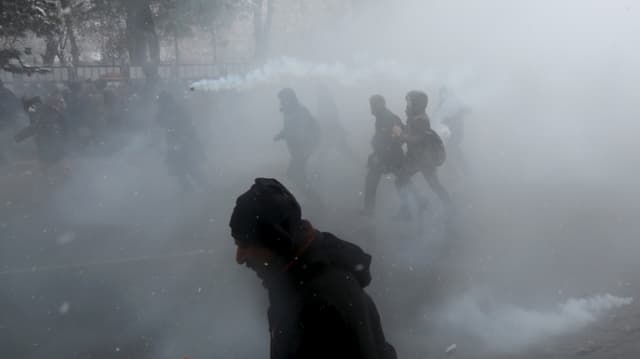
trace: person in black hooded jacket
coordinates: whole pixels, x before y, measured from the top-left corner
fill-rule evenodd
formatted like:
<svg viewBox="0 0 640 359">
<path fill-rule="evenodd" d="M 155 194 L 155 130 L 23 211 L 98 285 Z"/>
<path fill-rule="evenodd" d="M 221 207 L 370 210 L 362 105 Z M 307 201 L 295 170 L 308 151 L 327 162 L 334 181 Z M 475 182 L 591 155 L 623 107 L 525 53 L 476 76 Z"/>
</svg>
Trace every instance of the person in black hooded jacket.
<svg viewBox="0 0 640 359">
<path fill-rule="evenodd" d="M 236 261 L 255 271 L 268 291 L 270 304 L 268 315 L 271 338 L 271 359 L 305 358 L 396 359 L 395 349 L 386 341 L 377 309 L 372 299 L 364 290 L 371 281 L 370 270 L 371 256 L 355 245 L 314 229 L 308 221 L 301 219 L 301 209 L 295 198 L 281 183 L 274 179 L 258 178 L 250 189 L 238 198 L 230 220 L 231 232 L 237 246 Z"/>
</svg>

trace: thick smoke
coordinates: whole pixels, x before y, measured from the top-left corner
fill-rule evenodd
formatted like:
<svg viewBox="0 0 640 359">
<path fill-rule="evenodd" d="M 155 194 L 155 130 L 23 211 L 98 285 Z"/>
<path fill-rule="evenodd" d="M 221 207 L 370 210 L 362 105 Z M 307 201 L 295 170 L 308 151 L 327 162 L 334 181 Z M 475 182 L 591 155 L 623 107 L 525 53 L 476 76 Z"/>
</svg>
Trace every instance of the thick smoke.
<svg viewBox="0 0 640 359">
<path fill-rule="evenodd" d="M 163 133 L 153 121 L 144 122 L 142 133 L 110 155 L 70 159 L 71 177 L 53 190 L 21 169 L 1 178 L 7 190 L 0 202 L 3 260 L 0 278 L 9 290 L 0 293 L 0 307 L 12 315 L 0 316 L 0 331 L 10 329 L 7 348 L 30 348 L 14 357 L 37 358 L 78 354 L 132 352 L 142 358 L 219 357 L 253 358 L 268 353 L 265 293 L 251 272 L 233 263 L 234 247 L 226 224 L 235 199 L 258 176 L 277 177 L 287 184 L 302 202 L 304 215 L 318 227 L 361 245 L 373 255 L 373 283 L 369 289 L 378 304 L 388 337 L 402 357 L 426 357 L 456 343 L 459 352 L 518 355 L 561 335 L 578 334 L 616 308 L 635 305 L 630 298 L 637 298 L 639 193 L 638 96 L 640 92 L 638 7 L 631 1 L 568 0 L 520 1 L 405 0 L 363 5 L 335 28 L 319 28 L 305 35 L 306 42 L 295 49 L 274 42 L 271 60 L 251 72 L 195 82 L 186 98 L 207 151 L 207 173 L 212 188 L 184 195 L 163 164 Z M 391 221 L 399 204 L 391 174 L 380 183 L 377 215 L 371 221 L 358 216 L 373 125 L 367 101 L 374 92 L 386 96 L 390 109 L 403 117 L 404 94 L 411 89 L 424 89 L 431 97 L 428 111 L 436 125 L 442 117 L 439 89 L 448 88 L 469 111 L 463 149 L 470 170 L 460 178 L 446 164 L 440 173 L 456 204 L 456 217 L 447 220 L 437 199 L 418 175 L 414 181 L 430 198 L 431 207 L 423 219 L 409 223 Z M 315 85 L 326 83 L 336 100 L 349 143 L 360 160 L 349 159 L 325 146 L 309 161 L 312 181 L 329 209 L 321 214 L 285 177 L 288 156 L 284 145 L 271 141 L 282 125 L 276 95 L 281 86 L 293 87 L 312 113 L 317 113 Z M 150 104 L 140 117 L 153 118 L 156 104 Z"/>
<path fill-rule="evenodd" d="M 463 294 L 460 298 L 455 299 L 444 308 L 439 316 L 444 328 L 455 331 L 473 340 L 479 341 L 486 350 L 502 353 L 513 353 L 525 350 L 531 346 L 551 338 L 573 333 L 602 318 L 609 311 L 632 303 L 634 299 L 616 297 L 609 294 L 577 299 L 573 298 L 567 300 L 553 309 L 542 310 L 528 309 L 515 305 L 500 303 L 476 292 Z"/>
<path fill-rule="evenodd" d="M 404 82 L 410 79 L 420 84 L 427 83 L 434 75 L 427 72 L 423 69 L 413 69 L 393 61 L 381 60 L 371 64 L 364 64 L 348 66 L 342 63 L 325 64 L 308 62 L 289 57 L 285 57 L 269 62 L 261 68 L 249 72 L 243 75 L 231 75 L 213 80 L 203 80 L 195 82 L 190 86 L 194 90 L 219 91 L 224 90 L 247 90 L 260 86 L 284 83 L 322 81 L 345 86 L 358 86 L 369 85 L 376 81 L 400 81 Z"/>
</svg>

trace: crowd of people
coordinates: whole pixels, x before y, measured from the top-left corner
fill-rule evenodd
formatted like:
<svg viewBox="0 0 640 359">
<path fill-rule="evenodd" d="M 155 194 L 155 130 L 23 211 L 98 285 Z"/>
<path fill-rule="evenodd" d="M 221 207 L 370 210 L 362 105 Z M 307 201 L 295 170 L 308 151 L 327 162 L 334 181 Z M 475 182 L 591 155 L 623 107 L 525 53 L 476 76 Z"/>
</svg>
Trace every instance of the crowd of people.
<svg viewBox="0 0 640 359">
<path fill-rule="evenodd" d="M 377 307 L 365 289 L 371 281 L 370 265 L 371 256 L 355 244 L 340 239 L 331 233 L 316 230 L 310 221 L 301 217 L 301 207 L 291 192 L 275 178 L 257 178 L 252 186 L 238 197 L 229 224 L 237 248 L 236 261 L 254 271 L 262 281 L 269 298 L 270 357 L 274 359 L 289 358 L 343 358 L 396 359 L 396 349 L 387 341 Z M 453 206 L 448 192 L 439 179 L 438 169 L 446 160 L 445 142 L 431 126 L 431 121 L 426 111 L 430 99 L 425 92 L 413 90 L 406 94 L 406 122 L 389 110 L 382 95 L 371 95 L 369 102 L 371 113 L 375 119 L 375 130 L 371 145 L 373 150 L 367 161 L 368 171 L 365 182 L 363 215 L 370 216 L 374 214 L 378 184 L 384 174 L 393 174 L 402 203 L 397 218 L 407 220 L 413 217 L 409 202 L 413 199 L 419 212 L 427 210 L 427 200 L 412 182 L 414 175 L 420 173 L 441 201 L 447 213 L 451 214 Z M 284 124 L 282 131 L 275 136 L 276 141 L 284 140 L 291 156 L 287 173 L 289 180 L 313 201 L 317 195 L 311 188 L 306 169 L 308 160 L 320 143 L 320 126 L 307 108 L 301 104 L 293 89 L 285 88 L 278 93 Z M 463 126 L 462 111 L 455 111 L 442 118 L 442 122 L 452 124 L 448 138 L 454 138 L 454 146 L 460 146 Z M 320 93 L 321 113 L 328 113 L 337 120 L 337 106 L 324 89 Z M 347 157 L 351 152 L 344 136 L 338 136 L 332 145 Z M 463 159 L 458 151 L 456 160 Z"/>
<path fill-rule="evenodd" d="M 151 123 L 166 131 L 166 164 L 169 173 L 176 176 L 180 185 L 189 189 L 194 183 L 204 186 L 203 173 L 195 163 L 204 161 L 204 150 L 190 121 L 190 111 L 177 99 L 167 91 L 158 92 L 143 82 L 130 82 L 126 81 L 110 83 L 102 80 L 88 80 L 63 83 L 29 83 L 20 87 L 16 93 L 0 83 L 0 131 L 13 133 L 15 143 L 22 144 L 32 140 L 35 147 L 35 154 L 43 175 L 53 181 L 59 181 L 68 171 L 67 159 L 76 157 L 109 156 L 120 150 L 137 134 L 144 133 Z M 0 158 L 5 164 L 8 160 L 5 153 L 9 144 L 3 143 L 0 147 Z"/>
<path fill-rule="evenodd" d="M 429 98 L 426 92 L 416 90 L 406 93 L 406 123 L 389 109 L 383 96 L 377 94 L 370 97 L 369 102 L 370 111 L 375 119 L 375 132 L 371 141 L 372 151 L 367 160 L 367 173 L 364 186 L 364 205 L 360 213 L 366 216 L 374 215 L 378 185 L 383 175 L 393 174 L 401 203 L 396 219 L 410 220 L 415 216 L 410 209 L 415 208 L 420 214 L 428 208 L 427 197 L 413 184 L 412 179 L 416 174 L 420 173 L 440 200 L 446 211 L 450 213 L 453 209 L 451 198 L 438 176 L 438 168 L 445 163 L 448 151 L 442 136 L 432 128 L 430 118 L 427 114 Z M 317 148 L 322 134 L 318 121 L 298 99 L 293 89 L 285 88 L 280 91 L 278 95 L 284 122 L 283 130 L 275 137 L 275 141 L 284 140 L 290 155 L 290 162 L 287 172 L 288 179 L 311 199 L 317 200 L 318 196 L 311 187 L 306 168 L 308 160 Z M 464 160 L 460 147 L 462 140 L 464 126 L 463 117 L 466 110 L 461 108 L 457 111 L 452 111 L 441 117 L 441 126 L 447 128 L 446 138 L 454 150 L 453 160 L 460 166 L 464 166 Z M 319 114 L 330 113 L 330 118 L 337 118 L 337 106 L 324 88 L 320 93 L 320 102 Z M 329 137 L 334 139 L 332 146 L 338 150 L 347 158 L 356 158 L 341 129 L 338 136 L 333 132 Z M 338 125 L 333 127 L 342 128 Z"/>
<path fill-rule="evenodd" d="M 20 98 L 4 85 L 0 84 L 0 131 L 12 131 L 15 142 L 22 143 L 32 140 L 35 145 L 37 158 L 46 176 L 61 177 L 60 172 L 53 169 L 63 168 L 62 174 L 69 172 L 65 159 L 76 156 L 107 156 L 118 151 L 137 133 L 145 131 L 150 123 L 165 133 L 165 162 L 168 174 L 174 177 L 184 191 L 207 187 L 207 176 L 204 170 L 207 154 L 194 123 L 194 112 L 182 97 L 143 82 L 120 82 L 116 84 L 101 80 L 89 81 L 72 81 L 64 84 L 48 83 L 30 83 L 19 88 Z M 457 104 L 451 105 L 451 95 L 444 89 L 439 92 L 437 109 L 439 130 L 432 128 L 431 120 L 427 113 L 429 98 L 423 91 L 411 91 L 406 96 L 406 122 L 389 109 L 383 96 L 374 94 L 369 100 L 370 111 L 375 120 L 373 137 L 371 141 L 372 152 L 366 161 L 367 172 L 363 186 L 364 202 L 360 212 L 367 217 L 374 214 L 378 185 L 384 175 L 393 175 L 401 205 L 395 218 L 409 220 L 428 209 L 428 199 L 413 182 L 414 176 L 420 172 L 448 212 L 453 209 L 449 193 L 439 179 L 438 169 L 447 160 L 458 175 L 466 169 L 461 149 L 464 126 L 465 109 Z M 310 200 L 321 205 L 323 201 L 309 179 L 308 163 L 311 156 L 321 156 L 331 149 L 357 166 L 365 166 L 347 137 L 336 102 L 326 84 L 316 88 L 318 103 L 316 115 L 303 105 L 292 88 L 284 88 L 277 93 L 283 120 L 283 128 L 273 139 L 285 142 L 291 159 L 285 176 Z M 4 150 L 8 146 L 3 143 L 0 147 L 0 161 L 7 162 Z"/>
<path fill-rule="evenodd" d="M 396 350 L 386 339 L 376 305 L 365 290 L 371 280 L 369 268 L 372 257 L 356 245 L 315 229 L 309 221 L 302 218 L 300 204 L 290 191 L 277 179 L 258 178 L 248 191 L 238 197 L 229 225 L 237 248 L 236 261 L 256 271 L 269 293 L 270 308 L 268 313 L 271 335 L 271 358 L 396 358 Z M 164 133 L 165 163 L 168 175 L 174 176 L 184 192 L 207 187 L 208 179 L 204 166 L 207 161 L 207 152 L 194 123 L 190 107 L 180 97 L 168 91 L 125 83 L 115 87 L 103 81 L 83 81 L 60 85 L 37 86 L 24 90 L 21 99 L 2 84 L 0 91 L 0 124 L 3 131 L 14 131 L 13 138 L 18 144 L 33 139 L 37 158 L 45 175 L 52 176 L 52 168 L 63 167 L 66 158 L 77 156 L 100 156 L 115 153 L 136 133 L 150 127 L 144 121 L 149 121 Z M 454 205 L 438 174 L 439 169 L 447 160 L 454 161 L 457 174 L 466 169 L 461 149 L 465 112 L 464 108 L 446 109 L 447 94 L 440 92 L 439 132 L 435 130 L 427 113 L 430 98 L 424 91 L 414 90 L 406 94 L 405 121 L 391 111 L 382 95 L 376 94 L 369 97 L 369 110 L 375 120 L 370 154 L 366 162 L 367 173 L 364 182 L 364 201 L 359 213 L 369 218 L 375 214 L 377 190 L 383 176 L 393 174 L 400 204 L 396 219 L 413 220 L 430 208 L 427 197 L 413 181 L 419 172 L 441 202 L 446 214 L 452 216 Z M 317 89 L 318 109 L 316 117 L 302 104 L 293 88 L 284 88 L 277 93 L 283 120 L 282 130 L 275 135 L 274 141 L 285 143 L 290 156 L 286 177 L 311 203 L 322 203 L 323 199 L 315 189 L 308 173 L 309 160 L 323 146 L 337 150 L 342 157 L 355 162 L 361 161 L 348 140 L 340 119 L 338 107 L 327 87 L 321 86 Z"/>
</svg>

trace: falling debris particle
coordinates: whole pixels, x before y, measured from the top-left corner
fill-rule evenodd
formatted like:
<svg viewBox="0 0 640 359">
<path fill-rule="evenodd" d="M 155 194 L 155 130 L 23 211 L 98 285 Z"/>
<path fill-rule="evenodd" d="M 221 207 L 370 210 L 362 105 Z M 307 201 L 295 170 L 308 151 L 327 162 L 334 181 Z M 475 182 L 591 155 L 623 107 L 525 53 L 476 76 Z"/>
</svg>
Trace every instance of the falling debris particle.
<svg viewBox="0 0 640 359">
<path fill-rule="evenodd" d="M 67 314 L 68 313 L 70 308 L 70 305 L 67 301 L 63 302 L 59 309 L 59 313 L 63 315 Z"/>
<path fill-rule="evenodd" d="M 578 349 L 575 354 L 579 356 L 583 356 L 591 354 L 602 349 L 604 347 L 603 346 L 590 341 L 584 346 Z"/>
<path fill-rule="evenodd" d="M 60 245 L 65 245 L 72 242 L 76 239 L 76 235 L 73 231 L 68 231 L 63 233 L 56 239 L 57 244 Z"/>
<path fill-rule="evenodd" d="M 451 344 L 445 351 L 445 353 L 451 355 L 449 354 L 453 354 L 456 351 L 457 347 L 457 345 L 455 344 Z"/>
</svg>

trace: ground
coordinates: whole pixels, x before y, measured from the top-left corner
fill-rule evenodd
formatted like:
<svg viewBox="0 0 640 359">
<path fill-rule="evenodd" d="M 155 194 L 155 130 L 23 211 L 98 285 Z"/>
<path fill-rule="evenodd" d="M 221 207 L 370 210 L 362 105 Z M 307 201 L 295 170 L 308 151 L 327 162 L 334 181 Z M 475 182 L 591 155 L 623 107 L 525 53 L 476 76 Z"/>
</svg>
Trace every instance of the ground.
<svg viewBox="0 0 640 359">
<path fill-rule="evenodd" d="M 264 312 L 264 292 L 253 275 L 233 262 L 233 244 L 227 233 L 227 218 L 233 199 L 245 182 L 227 181 L 202 192 L 150 203 L 163 209 L 136 214 L 136 208 L 120 209 L 137 220 L 83 221 L 55 206 L 66 179 L 44 180 L 34 163 L 19 163 L 2 169 L 0 196 L 0 353 L 6 358 L 147 358 L 264 357 L 268 340 Z M 533 242 L 513 239 L 527 232 L 529 223 L 510 221 L 511 226 L 488 225 L 485 213 L 498 211 L 480 196 L 466 198 L 455 220 L 445 226 L 437 213 L 422 225 L 408 225 L 383 219 L 370 221 L 357 216 L 356 206 L 337 208 L 338 213 L 318 218 L 316 225 L 357 243 L 373 253 L 374 284 L 369 289 L 381 310 L 387 334 L 402 358 L 439 357 L 472 358 L 636 358 L 640 350 L 640 301 L 611 311 L 580 330 L 534 342 L 515 352 L 492 352 L 475 339 L 431 324 L 446 303 L 480 285 L 500 290 L 508 302 L 534 306 L 601 293 L 640 299 L 640 283 L 631 264 L 637 253 L 623 253 L 629 249 L 614 239 L 602 244 L 595 233 L 603 221 L 593 227 L 594 239 L 583 238 L 580 246 L 567 239 L 585 232 L 573 231 L 565 218 L 555 224 L 569 227 L 562 232 L 551 231 L 549 223 L 544 226 L 549 233 L 563 233 L 564 242 L 550 235 Z M 574 225 L 581 226 L 603 216 L 584 212 Z M 513 206 L 507 216 L 517 211 L 536 211 L 545 205 L 538 203 L 534 208 Z M 615 221 L 634 222 L 633 213 L 617 213 Z M 597 258 L 606 259 L 607 271 L 585 271 L 598 265 Z M 421 241 L 442 237 L 443 241 L 426 244 Z M 454 343 L 458 349 L 448 354 L 444 351 Z M 515 203 L 523 196 L 505 196 Z M 526 212 L 512 218 L 527 218 Z M 392 188 L 389 180 L 381 188 Z M 80 211 L 90 212 L 89 207 L 81 207 Z"/>
</svg>

